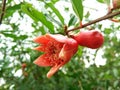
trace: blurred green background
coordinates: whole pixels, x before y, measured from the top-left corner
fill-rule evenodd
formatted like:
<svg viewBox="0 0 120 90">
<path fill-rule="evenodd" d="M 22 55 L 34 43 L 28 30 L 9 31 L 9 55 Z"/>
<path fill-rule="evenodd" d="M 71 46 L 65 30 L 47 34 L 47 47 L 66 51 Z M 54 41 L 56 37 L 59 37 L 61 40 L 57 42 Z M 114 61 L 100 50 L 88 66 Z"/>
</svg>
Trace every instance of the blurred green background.
<svg viewBox="0 0 120 90">
<path fill-rule="evenodd" d="M 46 76 L 46 73 L 49 71 L 50 67 L 39 67 L 32 62 L 42 53 L 33 50 L 31 49 L 38 45 L 32 41 L 35 37 L 49 33 L 55 34 L 56 33 L 64 34 L 64 25 L 67 25 L 70 29 L 79 25 L 79 17 L 74 12 L 70 0 L 7 0 L 6 4 L 6 8 L 4 17 L 0 26 L 0 90 L 120 90 L 120 33 L 120 23 L 115 23 L 108 20 L 103 21 L 89 26 L 95 29 L 95 30 L 99 30 L 104 36 L 105 40 L 104 44 L 101 48 L 94 50 L 83 47 L 79 47 L 78 51 L 68 64 L 63 67 L 53 76 L 49 80 Z M 105 0 L 80 0 L 83 5 L 80 10 L 76 9 L 81 12 L 80 21 L 83 17 L 83 22 L 88 22 L 96 18 L 94 17 L 99 17 L 99 12 L 101 15 L 105 15 L 107 11 L 107 7 L 104 3 Z M 90 2 L 94 4 L 96 3 L 95 7 L 90 7 L 85 4 Z M 2 0 L 0 2 L 0 13 L 2 13 Z M 115 17 L 119 19 L 119 15 Z M 79 32 L 77 30 L 72 33 Z M 25 65 L 24 71 L 23 69 L 23 65 Z M 96 8 L 96 5 L 101 6 Z M 86 28 L 81 29 L 86 31 Z M 82 12 L 83 8 L 84 12 Z"/>
</svg>

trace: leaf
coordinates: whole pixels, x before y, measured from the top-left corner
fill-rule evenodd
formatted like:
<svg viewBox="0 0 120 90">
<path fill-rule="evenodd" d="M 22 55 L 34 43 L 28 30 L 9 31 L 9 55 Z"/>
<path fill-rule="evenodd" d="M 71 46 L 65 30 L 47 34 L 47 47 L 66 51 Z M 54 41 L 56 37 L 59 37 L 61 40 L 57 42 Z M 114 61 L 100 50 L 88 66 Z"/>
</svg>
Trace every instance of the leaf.
<svg viewBox="0 0 120 90">
<path fill-rule="evenodd" d="M 46 29 L 45 31 L 44 26 L 42 26 L 38 28 L 36 28 L 36 25 L 34 22 L 32 25 L 33 28 L 34 26 L 35 30 L 34 29 L 33 33 L 37 33 L 36 34 L 40 32 L 42 33 L 42 35 L 46 34 Z"/>
<path fill-rule="evenodd" d="M 59 1 L 60 0 L 51 0 L 51 2 L 55 4 L 55 3 Z"/>
<path fill-rule="evenodd" d="M 73 8 L 74 11 L 81 21 L 82 21 L 83 17 L 83 9 L 82 0 L 71 0 L 71 1 Z"/>
<path fill-rule="evenodd" d="M 20 35 L 20 36 L 16 38 L 19 40 L 24 40 L 28 38 L 28 36 L 26 35 Z"/>
<path fill-rule="evenodd" d="M 72 14 L 68 24 L 68 26 L 76 25 L 74 24 L 77 22 L 77 18 Z"/>
<path fill-rule="evenodd" d="M 113 68 L 113 75 L 116 77 L 118 77 L 118 70 L 115 68 Z"/>
<path fill-rule="evenodd" d="M 56 19 L 52 17 L 48 14 L 46 14 L 46 17 L 50 19 L 49 20 L 55 23 L 60 27 L 64 26 L 63 25 L 63 24 L 56 20 L 54 20 Z"/>
<path fill-rule="evenodd" d="M 2 34 L 6 37 L 9 37 L 15 39 L 13 38 L 17 38 L 18 37 L 14 34 L 12 34 L 1 32 L 0 33 Z"/>
<path fill-rule="evenodd" d="M 13 0 L 8 0 L 7 4 L 11 3 Z"/>
<path fill-rule="evenodd" d="M 43 36 L 46 32 L 43 26 L 41 27 L 40 28 L 42 34 Z"/>
<path fill-rule="evenodd" d="M 53 11 L 57 16 L 63 25 L 64 25 L 64 19 L 60 12 L 59 13 L 58 9 L 56 9 L 52 3 L 46 3 L 46 5 L 48 5 Z"/>
<path fill-rule="evenodd" d="M 13 6 L 10 6 L 6 8 L 6 13 L 4 17 L 6 18 L 13 15 L 15 12 L 16 11 L 20 9 L 21 7 L 21 3 Z"/>
<path fill-rule="evenodd" d="M 110 5 L 110 0 L 96 0 L 101 3 L 107 3 L 105 4 Z"/>
<path fill-rule="evenodd" d="M 104 31 L 105 34 L 108 35 L 112 32 L 112 29 L 110 28 L 105 28 Z"/>
<path fill-rule="evenodd" d="M 81 57 L 83 53 L 83 47 L 77 47 L 79 48 L 77 52 L 77 56 Z"/>
<path fill-rule="evenodd" d="M 88 11 L 84 17 L 87 18 L 90 16 L 90 12 Z"/>
<path fill-rule="evenodd" d="M 102 27 L 102 24 L 98 24 L 98 26 L 97 26 L 100 31 Z"/>
<path fill-rule="evenodd" d="M 15 34 L 10 33 L 0 32 L 2 34 L 6 37 L 13 38 L 15 40 L 13 41 L 19 40 L 23 40 L 29 37 L 26 35 L 22 35 L 18 36 Z"/>
<path fill-rule="evenodd" d="M 110 5 L 110 0 L 104 0 L 104 2 L 108 5 Z"/>
<path fill-rule="evenodd" d="M 40 12 L 34 8 L 33 8 L 31 4 L 25 3 L 27 4 L 22 5 L 21 7 L 22 11 L 32 18 L 35 22 L 38 22 L 39 21 L 48 28 L 51 33 L 54 33 L 54 27 L 52 23 L 46 19 L 46 16 L 41 12 Z"/>
<path fill-rule="evenodd" d="M 105 0 L 96 0 L 101 3 L 105 3 Z"/>
</svg>

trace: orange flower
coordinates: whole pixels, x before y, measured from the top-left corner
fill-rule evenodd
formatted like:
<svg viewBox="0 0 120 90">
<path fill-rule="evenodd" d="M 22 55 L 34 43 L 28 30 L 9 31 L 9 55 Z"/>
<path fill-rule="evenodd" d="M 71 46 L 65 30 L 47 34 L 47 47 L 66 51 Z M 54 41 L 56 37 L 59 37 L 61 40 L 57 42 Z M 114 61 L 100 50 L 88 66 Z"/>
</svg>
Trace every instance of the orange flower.
<svg viewBox="0 0 120 90">
<path fill-rule="evenodd" d="M 34 42 L 38 43 L 41 45 L 35 48 L 34 49 L 34 50 L 38 50 L 39 51 L 45 52 L 44 54 L 37 58 L 34 62 L 36 65 L 46 67 L 46 66 L 50 66 L 52 67 L 48 73 L 47 72 L 47 77 L 49 78 L 55 73 L 59 70 L 60 66 L 61 67 L 69 61 L 73 55 L 77 52 L 78 48 L 78 44 L 75 39 L 69 38 L 68 37 L 58 34 L 54 35 L 50 34 L 45 34 L 47 35 L 40 36 L 34 39 Z"/>
</svg>

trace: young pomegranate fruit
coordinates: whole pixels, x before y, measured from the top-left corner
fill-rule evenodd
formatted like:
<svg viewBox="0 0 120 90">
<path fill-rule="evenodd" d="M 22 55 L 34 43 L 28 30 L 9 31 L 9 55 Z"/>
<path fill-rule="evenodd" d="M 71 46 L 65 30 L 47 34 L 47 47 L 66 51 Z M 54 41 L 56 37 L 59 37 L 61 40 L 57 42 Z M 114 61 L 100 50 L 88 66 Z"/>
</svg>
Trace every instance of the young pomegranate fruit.
<svg viewBox="0 0 120 90">
<path fill-rule="evenodd" d="M 113 7 L 114 9 L 119 8 L 120 8 L 120 0 L 112 0 Z"/>
<path fill-rule="evenodd" d="M 78 34 L 75 36 L 70 36 L 73 38 L 77 41 L 80 46 L 83 46 L 94 49 L 101 47 L 104 41 L 104 39 L 103 35 L 99 32 L 95 30 L 91 30 L 93 31 L 82 31 Z"/>
</svg>

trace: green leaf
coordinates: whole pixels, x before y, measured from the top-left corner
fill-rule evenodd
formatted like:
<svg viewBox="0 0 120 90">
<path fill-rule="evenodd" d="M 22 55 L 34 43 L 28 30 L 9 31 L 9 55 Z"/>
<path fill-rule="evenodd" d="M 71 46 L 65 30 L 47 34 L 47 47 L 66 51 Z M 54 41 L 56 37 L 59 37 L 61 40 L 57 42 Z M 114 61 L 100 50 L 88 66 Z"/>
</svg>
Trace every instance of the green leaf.
<svg viewBox="0 0 120 90">
<path fill-rule="evenodd" d="M 57 16 L 63 25 L 64 25 L 64 19 L 60 12 L 59 13 L 58 8 L 57 10 L 54 6 L 54 4 L 50 3 L 46 3 L 46 5 L 48 5 L 53 11 Z"/>
<path fill-rule="evenodd" d="M 81 57 L 83 53 L 83 47 L 79 47 L 81 46 L 77 47 L 79 48 L 77 52 L 77 56 Z"/>
<path fill-rule="evenodd" d="M 26 35 L 20 35 L 20 36 L 16 38 L 19 40 L 24 40 L 28 38 L 28 36 Z"/>
<path fill-rule="evenodd" d="M 112 29 L 110 28 L 105 28 L 104 31 L 105 34 L 108 35 L 112 32 Z"/>
<path fill-rule="evenodd" d="M 105 4 L 110 5 L 110 0 L 96 0 L 101 3 L 107 3 Z"/>
<path fill-rule="evenodd" d="M 21 3 L 13 6 L 10 6 L 6 8 L 6 13 L 4 17 L 6 18 L 13 15 L 15 12 L 16 11 L 20 9 L 21 7 Z"/>
<path fill-rule="evenodd" d="M 46 16 L 41 12 L 40 12 L 34 8 L 33 8 L 31 4 L 25 3 L 27 4 L 22 5 L 21 7 L 22 11 L 32 18 L 35 22 L 38 22 L 39 21 L 49 29 L 50 33 L 54 33 L 54 27 L 52 23 L 46 19 Z"/>
<path fill-rule="evenodd" d="M 14 34 L 12 34 L 1 32 L 0 33 L 2 34 L 6 37 L 9 37 L 15 39 L 13 38 L 17 38 L 18 37 Z"/>
<path fill-rule="evenodd" d="M 105 0 L 96 0 L 101 3 L 105 3 Z"/>
<path fill-rule="evenodd" d="M 110 0 L 104 0 L 104 2 L 108 5 L 110 5 Z"/>
<path fill-rule="evenodd" d="M 82 21 L 83 17 L 83 9 L 82 0 L 71 0 L 73 8 L 74 11 L 81 21 Z"/>
<path fill-rule="evenodd" d="M 62 27 L 64 25 L 58 21 L 54 18 L 52 17 L 48 14 L 46 14 L 46 17 L 50 19 L 49 20 L 55 23 L 60 27 Z"/>
<path fill-rule="evenodd" d="M 115 68 L 113 68 L 113 75 L 116 77 L 118 77 L 118 70 Z"/>
<path fill-rule="evenodd" d="M 51 0 L 51 2 L 55 4 L 55 3 L 59 1 L 60 0 Z"/>
<path fill-rule="evenodd" d="M 14 0 L 8 0 L 7 3 L 8 4 L 9 4 Z"/>
<path fill-rule="evenodd" d="M 25 39 L 29 37 L 26 35 L 22 35 L 18 36 L 15 34 L 10 33 L 0 32 L 2 34 L 6 37 L 13 38 L 14 41 L 20 40 L 24 40 Z"/>
<path fill-rule="evenodd" d="M 46 32 L 43 26 L 41 27 L 40 28 L 41 31 L 42 33 L 43 36 Z"/>
<path fill-rule="evenodd" d="M 90 12 L 88 11 L 84 17 L 87 18 L 90 16 Z"/>
<path fill-rule="evenodd" d="M 77 22 L 77 18 L 72 14 L 68 24 L 68 26 L 76 25 L 74 24 Z"/>
</svg>

